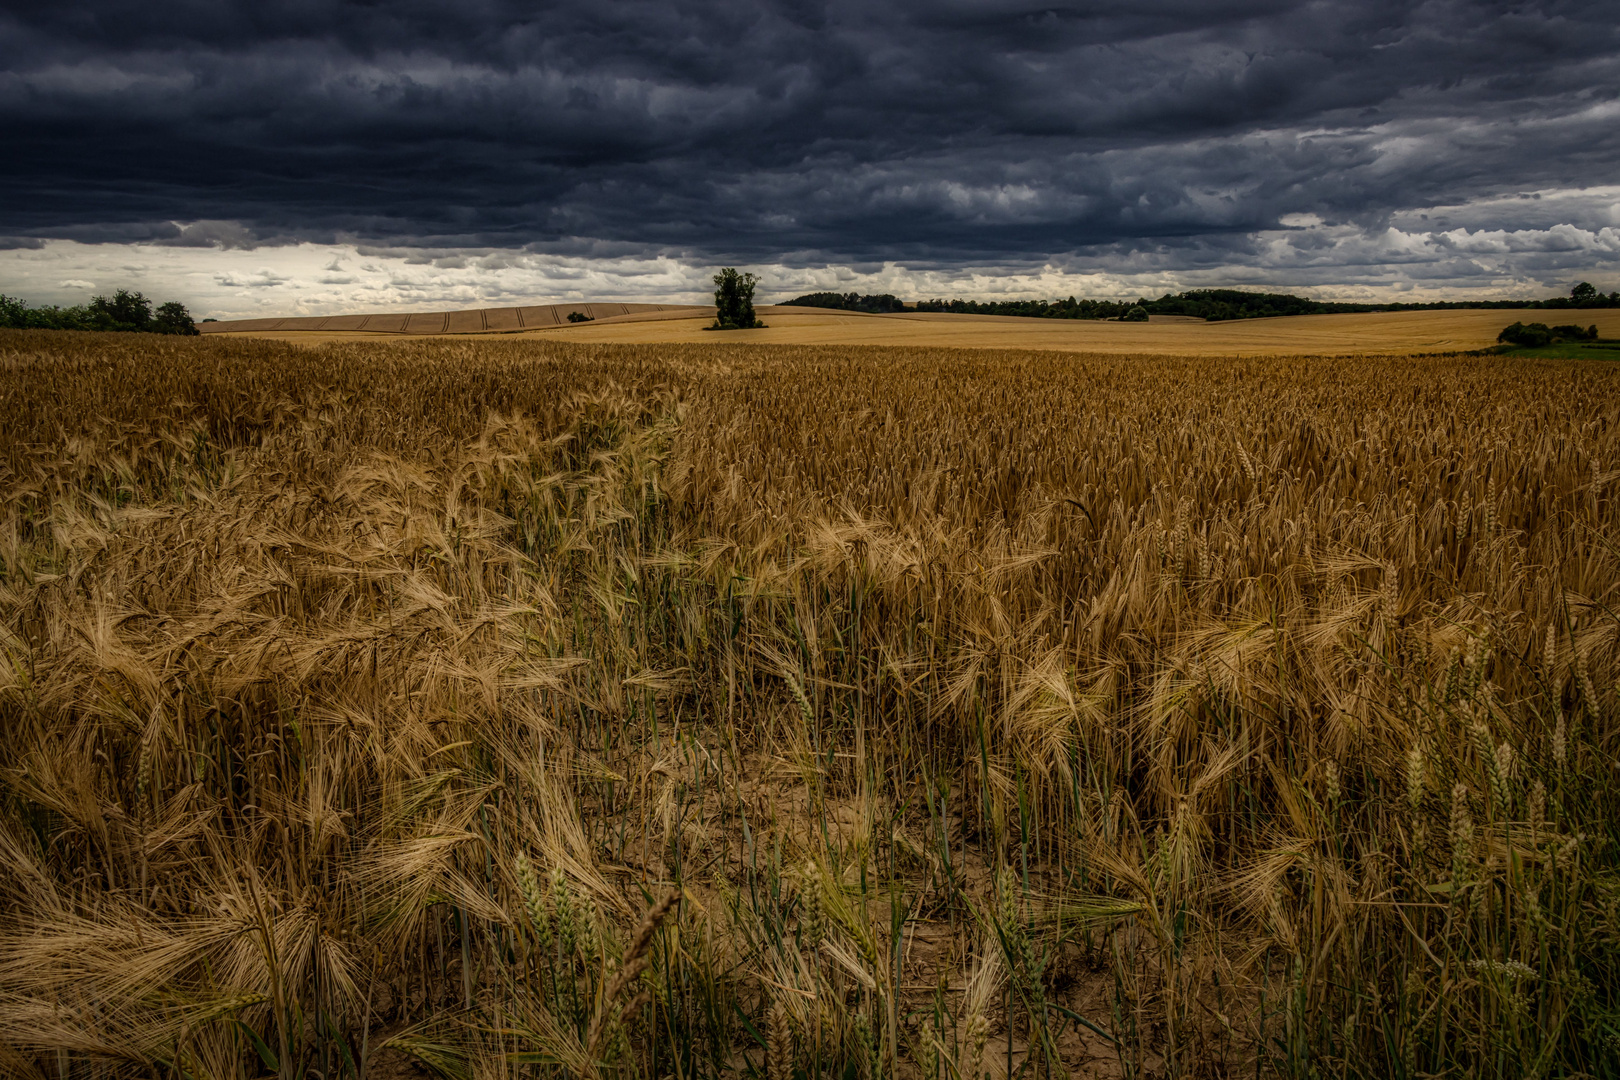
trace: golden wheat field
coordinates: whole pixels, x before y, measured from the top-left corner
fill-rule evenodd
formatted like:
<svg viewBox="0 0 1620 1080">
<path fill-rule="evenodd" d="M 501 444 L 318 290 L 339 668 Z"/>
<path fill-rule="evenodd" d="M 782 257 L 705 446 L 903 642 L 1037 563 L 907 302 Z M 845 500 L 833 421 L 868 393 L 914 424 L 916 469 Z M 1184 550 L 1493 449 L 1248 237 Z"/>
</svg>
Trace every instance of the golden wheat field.
<svg viewBox="0 0 1620 1080">
<path fill-rule="evenodd" d="M 444 1077 L 1000 1080 L 1004 1077 L 1611 1077 L 1620 1073 L 1620 704 L 1620 382 L 1612 365 L 1471 355 L 1231 358 L 823 345 L 631 343 L 492 338 L 295 345 L 264 340 L 4 332 L 0 345 L 0 1073 L 46 1078 Z"/>
<path fill-rule="evenodd" d="M 1158 316 L 1146 323 L 907 312 L 884 315 L 769 305 L 758 310 L 768 325 L 764 330 L 712 332 L 713 308 L 678 307 L 614 314 L 627 305 L 576 305 L 597 313 L 595 321 L 571 325 L 556 315 L 554 324 L 510 333 L 584 343 L 649 345 L 731 343 L 828 346 L 879 345 L 913 348 L 986 348 L 1169 355 L 1356 355 L 1370 353 L 1413 354 L 1481 349 L 1494 345 L 1500 329 L 1512 322 L 1558 321 L 1546 311 L 1485 309 L 1314 315 L 1208 323 L 1176 316 Z M 347 322 L 309 318 L 219 323 L 204 326 L 204 332 L 257 337 L 305 344 L 397 338 L 403 334 L 337 329 Z M 1590 309 L 1568 316 L 1596 326 L 1604 337 L 1620 337 L 1620 309 Z M 452 327 L 456 317 L 478 315 L 492 324 L 520 309 L 410 316 L 415 326 L 427 322 Z M 394 316 L 392 326 L 405 327 L 404 316 Z M 542 321 L 531 315 L 529 327 Z"/>
</svg>

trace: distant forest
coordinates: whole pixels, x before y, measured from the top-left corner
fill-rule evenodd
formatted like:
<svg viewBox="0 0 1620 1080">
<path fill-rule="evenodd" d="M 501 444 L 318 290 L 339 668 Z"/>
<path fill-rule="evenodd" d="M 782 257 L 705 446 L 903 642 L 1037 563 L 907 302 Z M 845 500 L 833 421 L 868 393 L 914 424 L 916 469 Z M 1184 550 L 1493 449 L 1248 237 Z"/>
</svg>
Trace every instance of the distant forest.
<svg viewBox="0 0 1620 1080">
<path fill-rule="evenodd" d="M 876 313 L 888 313 L 906 310 L 903 302 L 891 294 L 865 295 L 854 293 L 819 292 L 802 296 L 783 303 L 788 306 L 801 306 Z"/>
<path fill-rule="evenodd" d="M 0 294 L 0 328 L 142 332 L 196 336 L 198 331 L 186 307 L 176 300 L 161 304 L 154 313 L 151 301 L 139 292 L 118 290 L 112 298 L 97 295 L 88 304 L 69 307 L 46 306 L 30 307 L 22 300 Z"/>
<path fill-rule="evenodd" d="M 1320 301 L 1289 294 L 1251 292 L 1231 289 L 1205 289 L 1165 295 L 1157 300 L 1142 299 L 1132 302 L 1078 299 L 987 301 L 933 299 L 919 302 L 910 310 L 891 294 L 876 295 L 813 293 L 783 303 L 787 305 L 882 313 L 905 310 L 1066 319 L 1141 319 L 1148 315 L 1187 315 L 1214 321 L 1313 314 L 1462 309 L 1571 309 L 1620 307 L 1620 293 L 1602 294 L 1585 281 L 1574 288 L 1569 296 L 1538 300 L 1448 301 L 1417 303 L 1352 303 Z"/>
</svg>

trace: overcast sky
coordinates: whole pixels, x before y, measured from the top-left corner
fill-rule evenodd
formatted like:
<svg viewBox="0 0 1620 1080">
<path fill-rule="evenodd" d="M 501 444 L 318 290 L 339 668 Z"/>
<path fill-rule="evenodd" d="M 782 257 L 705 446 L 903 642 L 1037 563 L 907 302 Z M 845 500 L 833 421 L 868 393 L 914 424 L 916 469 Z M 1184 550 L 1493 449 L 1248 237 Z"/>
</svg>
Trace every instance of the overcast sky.
<svg viewBox="0 0 1620 1080">
<path fill-rule="evenodd" d="M 825 287 L 924 296 L 1132 296 L 1205 285 L 1274 287 L 1338 298 L 1549 295 L 1583 279 L 1620 290 L 1620 2 L 1517 3 L 1242 0 L 1036 4 L 963 0 L 749 3 L 596 0 L 545 5 L 483 0 L 112 0 L 0 2 L 0 292 L 67 304 L 123 285 L 188 303 L 198 316 L 476 306 L 559 299 L 701 299 L 715 265 L 748 266 L 763 274 L 765 300 Z"/>
</svg>

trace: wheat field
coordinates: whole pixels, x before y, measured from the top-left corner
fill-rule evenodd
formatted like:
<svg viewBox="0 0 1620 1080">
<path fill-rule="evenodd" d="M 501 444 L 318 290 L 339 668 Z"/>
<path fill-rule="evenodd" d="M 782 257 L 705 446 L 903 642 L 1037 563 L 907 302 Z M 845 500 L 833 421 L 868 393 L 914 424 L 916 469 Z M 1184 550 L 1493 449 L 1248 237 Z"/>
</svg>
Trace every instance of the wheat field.
<svg viewBox="0 0 1620 1080">
<path fill-rule="evenodd" d="M 1558 312 L 1532 310 L 1447 310 L 1298 316 L 1210 323 L 1176 316 L 1156 316 L 1150 324 L 917 312 L 878 314 L 776 306 L 758 308 L 768 327 L 762 330 L 710 332 L 714 309 L 679 308 L 614 315 L 606 313 L 625 305 L 595 305 L 604 311 L 595 321 L 542 328 L 504 333 L 592 344 L 738 344 L 842 346 L 877 345 L 911 348 L 980 348 L 1202 356 L 1412 354 L 1484 349 L 1496 343 L 1498 333 L 1511 322 L 1565 321 Z M 339 320 L 301 319 L 205 324 L 204 332 L 308 344 L 399 338 L 403 334 L 333 329 Z M 1566 313 L 1582 325 L 1597 325 L 1604 338 L 1620 337 L 1620 309 L 1590 309 Z M 452 316 L 441 313 L 432 317 L 450 327 Z M 394 326 L 404 326 L 404 316 L 394 316 Z M 304 329 L 279 328 L 295 321 Z"/>
<path fill-rule="evenodd" d="M 1612 365 L 1478 356 L 1190 357 L 847 346 L 608 344 L 522 339 L 326 343 L 7 332 L 0 340 L 0 1073 L 35 1078 L 567 1077 L 981 1080 L 1006 1077 L 1600 1077 L 1620 1074 L 1620 753 L 1615 686 L 1620 666 L 1620 387 Z"/>
</svg>

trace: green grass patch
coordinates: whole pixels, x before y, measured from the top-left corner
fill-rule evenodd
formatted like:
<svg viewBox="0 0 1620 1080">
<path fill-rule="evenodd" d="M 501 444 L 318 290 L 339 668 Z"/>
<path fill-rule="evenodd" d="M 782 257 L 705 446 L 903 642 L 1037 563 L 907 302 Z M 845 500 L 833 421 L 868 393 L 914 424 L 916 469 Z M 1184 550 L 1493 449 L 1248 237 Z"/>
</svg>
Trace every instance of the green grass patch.
<svg viewBox="0 0 1620 1080">
<path fill-rule="evenodd" d="M 1526 358 L 1607 360 L 1620 360 L 1620 340 L 1602 340 L 1595 342 L 1563 342 L 1537 347 L 1498 347 L 1495 351 L 1501 355 Z"/>
</svg>

